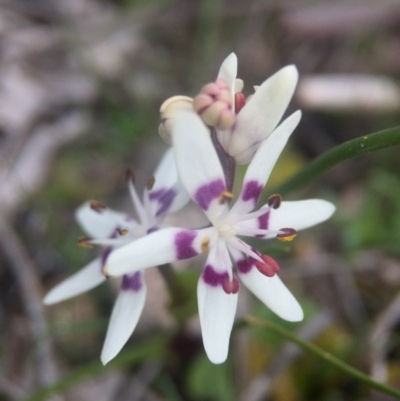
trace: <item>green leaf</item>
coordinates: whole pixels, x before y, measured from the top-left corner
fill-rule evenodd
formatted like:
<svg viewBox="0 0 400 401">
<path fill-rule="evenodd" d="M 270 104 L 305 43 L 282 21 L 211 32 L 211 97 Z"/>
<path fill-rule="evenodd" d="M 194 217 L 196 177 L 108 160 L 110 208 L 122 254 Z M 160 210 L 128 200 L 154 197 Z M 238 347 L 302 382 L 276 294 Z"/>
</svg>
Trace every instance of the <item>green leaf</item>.
<svg viewBox="0 0 400 401">
<path fill-rule="evenodd" d="M 235 387 L 232 381 L 232 372 L 230 371 L 231 365 L 227 363 L 216 365 L 210 362 L 204 353 L 201 353 L 188 370 L 187 387 L 187 391 L 194 400 L 226 401 L 235 400 Z"/>
<path fill-rule="evenodd" d="M 304 186 L 333 167 L 344 161 L 372 152 L 395 146 L 400 145 L 400 126 L 399 126 L 348 141 L 334 148 L 318 157 L 297 174 L 272 192 L 283 194 L 296 190 Z"/>
</svg>

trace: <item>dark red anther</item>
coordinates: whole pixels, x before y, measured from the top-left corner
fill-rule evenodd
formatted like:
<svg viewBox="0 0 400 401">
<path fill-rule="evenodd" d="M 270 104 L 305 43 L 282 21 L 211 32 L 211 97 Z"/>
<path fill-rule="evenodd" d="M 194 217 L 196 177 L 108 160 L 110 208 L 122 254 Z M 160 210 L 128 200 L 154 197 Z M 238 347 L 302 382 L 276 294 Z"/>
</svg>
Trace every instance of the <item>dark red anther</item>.
<svg viewBox="0 0 400 401">
<path fill-rule="evenodd" d="M 246 100 L 243 93 L 241 92 L 239 92 L 235 94 L 235 113 L 238 114 L 245 105 L 246 104 Z"/>
<path fill-rule="evenodd" d="M 268 198 L 268 204 L 271 208 L 276 209 L 277 209 L 280 207 L 282 199 L 280 195 L 276 194 L 272 195 Z"/>
<path fill-rule="evenodd" d="M 261 261 L 256 261 L 255 264 L 258 270 L 263 274 L 268 277 L 274 277 L 276 273 L 280 271 L 280 268 L 278 264 L 273 258 L 268 255 L 261 255 L 261 259 L 262 259 L 264 263 L 260 262 Z"/>
<path fill-rule="evenodd" d="M 224 291 L 228 294 L 234 294 L 238 293 L 239 289 L 239 283 L 238 281 L 234 276 L 231 282 L 228 276 L 227 276 L 223 279 L 222 286 Z"/>
<path fill-rule="evenodd" d="M 98 201 L 91 201 L 90 204 L 90 208 L 96 212 L 100 214 L 101 213 L 107 208 L 106 205 Z"/>
<path fill-rule="evenodd" d="M 155 183 L 155 176 L 153 175 L 149 177 L 146 185 L 147 190 L 151 191 Z"/>
<path fill-rule="evenodd" d="M 90 243 L 91 239 L 87 237 L 79 237 L 78 240 L 78 245 L 81 247 L 85 248 L 90 249 L 94 248 L 94 245 Z"/>
<path fill-rule="evenodd" d="M 126 171 L 126 180 L 128 181 L 132 181 L 133 184 L 135 184 L 135 176 L 133 170 L 129 168 L 127 168 Z"/>
<path fill-rule="evenodd" d="M 281 232 L 277 235 L 277 239 L 281 240 L 282 241 L 291 241 L 296 237 L 297 233 L 297 232 L 295 229 L 291 228 L 283 228 L 278 231 Z"/>
</svg>

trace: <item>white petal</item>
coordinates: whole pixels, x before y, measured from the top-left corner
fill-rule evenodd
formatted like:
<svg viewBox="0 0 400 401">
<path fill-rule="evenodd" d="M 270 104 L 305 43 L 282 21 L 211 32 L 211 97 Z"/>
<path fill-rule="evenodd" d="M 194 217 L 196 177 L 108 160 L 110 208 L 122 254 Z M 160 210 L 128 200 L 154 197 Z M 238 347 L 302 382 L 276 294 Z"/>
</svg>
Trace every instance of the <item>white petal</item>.
<svg viewBox="0 0 400 401">
<path fill-rule="evenodd" d="M 244 87 L 244 83 L 242 79 L 237 79 L 235 80 L 234 91 L 235 93 L 242 92 L 242 91 Z"/>
<path fill-rule="evenodd" d="M 155 181 L 153 188 L 144 196 L 148 196 L 153 217 L 162 217 L 169 213 L 177 211 L 187 204 L 190 198 L 181 184 L 179 179 L 176 165 L 174 152 L 171 147 L 164 155 L 156 170 L 154 175 Z"/>
<path fill-rule="evenodd" d="M 268 79 L 261 85 L 238 115 L 236 121 L 235 129 L 230 141 L 228 153 L 240 164 L 248 163 L 256 150 L 258 144 L 267 138 L 275 128 L 282 117 L 293 95 L 298 79 L 298 73 L 295 66 L 287 66 L 279 71 Z"/>
<path fill-rule="evenodd" d="M 243 187 L 240 196 L 231 210 L 230 215 L 247 213 L 254 208 L 275 164 L 287 142 L 290 136 L 299 123 L 301 116 L 301 112 L 297 111 L 281 123 L 267 139 L 262 143 L 248 167 L 243 182 Z"/>
<path fill-rule="evenodd" d="M 101 355 L 101 362 L 105 365 L 117 355 L 126 343 L 133 332 L 136 326 L 144 306 L 146 295 L 146 286 L 141 272 L 137 272 L 136 275 L 140 275 L 141 284 L 140 288 L 134 290 L 125 288 L 123 283 L 115 303 L 111 316 L 104 344 Z"/>
<path fill-rule="evenodd" d="M 176 167 L 175 158 L 173 148 L 169 148 L 164 154 L 156 169 L 154 173 L 155 180 L 154 185 L 152 190 L 158 190 L 165 187 L 173 187 L 178 180 L 178 173 Z"/>
<path fill-rule="evenodd" d="M 206 284 L 201 277 L 198 284 L 198 299 L 199 313 L 204 347 L 210 361 L 216 364 L 222 363 L 226 360 L 228 353 L 230 336 L 234 321 L 237 304 L 238 294 L 227 294 L 223 291 L 222 286 L 214 287 Z"/>
<path fill-rule="evenodd" d="M 268 229 L 274 230 L 278 230 L 282 228 L 293 228 L 297 230 L 305 229 L 325 221 L 331 217 L 335 210 L 335 206 L 331 203 L 327 201 L 318 199 L 309 199 L 311 200 L 293 201 L 284 201 L 278 209 L 271 210 L 268 225 Z"/>
<path fill-rule="evenodd" d="M 167 228 L 152 233 L 129 244 L 117 249 L 111 253 L 107 260 L 106 269 L 107 274 L 114 276 L 119 276 L 127 273 L 131 273 L 153 266 L 172 262 L 178 260 L 188 259 L 197 255 L 202 252 L 202 241 L 209 237 L 215 230 L 211 228 L 200 230 L 188 230 L 177 228 Z"/>
<path fill-rule="evenodd" d="M 211 362 L 218 364 L 226 360 L 228 353 L 230 336 L 234 320 L 237 304 L 238 294 L 228 294 L 224 291 L 223 286 L 224 280 L 229 280 L 230 275 L 228 271 L 232 269 L 232 261 L 226 259 L 223 251 L 227 251 L 223 240 L 220 240 L 210 251 L 204 270 L 198 282 L 198 302 L 199 312 L 204 348 Z"/>
<path fill-rule="evenodd" d="M 91 202 L 87 202 L 75 211 L 75 216 L 78 222 L 81 226 L 91 238 L 100 239 L 110 237 L 114 232 L 117 227 L 131 229 L 135 224 L 134 220 L 126 214 L 114 211 L 107 208 L 97 211 L 93 210 L 91 207 Z"/>
<path fill-rule="evenodd" d="M 271 278 L 260 273 L 254 265 L 248 272 L 244 273 L 239 272 L 239 276 L 241 280 L 250 291 L 257 297 L 268 307 L 281 318 L 293 322 L 303 320 L 303 312 L 301 307 L 294 297 L 277 275 Z"/>
<path fill-rule="evenodd" d="M 238 62 L 237 57 L 235 53 L 231 53 L 224 61 L 221 66 L 219 71 L 218 78 L 222 79 L 228 84 L 231 89 L 232 96 L 234 96 L 235 90 L 235 82 L 237 74 Z"/>
<path fill-rule="evenodd" d="M 179 176 L 183 185 L 192 199 L 199 205 L 211 220 L 215 218 L 226 211 L 227 207 L 225 203 L 221 204 L 218 199 L 226 189 L 225 179 L 223 171 L 216 152 L 212 143 L 209 132 L 198 115 L 194 113 L 186 112 L 177 115 L 173 129 L 173 143 Z"/>
<path fill-rule="evenodd" d="M 90 263 L 73 275 L 66 279 L 51 290 L 49 292 L 44 298 L 43 302 L 48 305 L 60 302 L 78 295 L 90 290 L 105 281 L 106 279 L 102 273 L 101 259 L 99 258 Z"/>
<path fill-rule="evenodd" d="M 259 229 L 277 231 L 283 228 L 293 228 L 298 231 L 308 228 L 323 222 L 330 218 L 335 210 L 335 206 L 328 201 L 316 199 L 296 201 L 283 201 L 278 209 L 271 209 L 267 207 L 265 214 L 257 218 L 239 223 L 234 225 L 240 236 L 242 231 L 247 232 L 253 229 Z M 269 235 L 257 235 L 261 238 L 271 238 L 276 237 L 276 232 Z"/>
</svg>

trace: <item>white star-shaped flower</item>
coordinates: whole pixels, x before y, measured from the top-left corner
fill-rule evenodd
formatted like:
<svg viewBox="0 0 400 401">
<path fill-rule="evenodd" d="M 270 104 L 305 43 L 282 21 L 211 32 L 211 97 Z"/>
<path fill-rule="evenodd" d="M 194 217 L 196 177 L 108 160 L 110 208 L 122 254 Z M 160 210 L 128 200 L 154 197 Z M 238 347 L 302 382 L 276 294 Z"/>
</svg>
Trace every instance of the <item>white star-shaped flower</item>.
<svg viewBox="0 0 400 401">
<path fill-rule="evenodd" d="M 133 177 L 128 174 L 128 183 L 131 196 L 139 222 L 133 220 L 129 215 L 111 210 L 98 202 L 87 202 L 78 209 L 76 213 L 77 221 L 92 239 L 84 239 L 80 242 L 84 245 L 101 245 L 107 247 L 102 255 L 76 273 L 59 284 L 45 296 L 44 303 L 50 305 L 68 299 L 92 289 L 106 280 L 104 265 L 111 254 L 119 247 L 129 244 L 153 231 L 157 231 L 166 215 L 182 208 L 190 200 L 179 181 L 173 152 L 171 148 L 162 159 L 154 175 L 149 181 L 143 195 L 143 203 L 140 199 L 133 184 Z M 134 272 L 123 276 L 118 296 L 114 305 L 109 324 L 100 360 L 105 364 L 116 356 L 128 340 L 135 328 L 143 309 L 146 295 L 146 285 L 141 269 L 135 269 L 135 259 L 131 259 L 128 263 Z"/>
<path fill-rule="evenodd" d="M 179 175 L 182 183 L 191 198 L 204 211 L 212 226 L 198 230 L 189 230 L 177 228 L 166 228 L 129 244 L 113 252 L 107 260 L 106 269 L 109 275 L 119 275 L 136 272 L 151 266 L 194 257 L 200 253 L 209 251 L 207 262 L 198 283 L 198 305 L 204 346 L 209 359 L 215 363 L 225 362 L 228 352 L 229 340 L 236 309 L 239 284 L 236 277 L 273 311 L 282 318 L 291 321 L 299 321 L 304 317 L 301 307 L 276 274 L 277 264 L 266 255 L 262 255 L 243 241 L 240 236 L 289 239 L 298 230 L 307 228 L 324 221 L 330 217 L 336 208 L 330 202 L 315 199 L 295 202 L 280 202 L 279 197 L 274 197 L 257 211 L 252 212 L 275 164 L 289 137 L 299 122 L 302 113 L 298 111 L 284 121 L 262 142 L 248 167 L 244 178 L 242 191 L 230 210 L 227 200 L 233 196 L 227 189 L 224 172 L 210 137 L 210 132 L 197 114 L 189 111 L 176 116 L 173 132 L 173 143 Z M 232 264 L 236 263 L 236 274 Z M 134 266 L 130 260 L 136 260 Z"/>
</svg>

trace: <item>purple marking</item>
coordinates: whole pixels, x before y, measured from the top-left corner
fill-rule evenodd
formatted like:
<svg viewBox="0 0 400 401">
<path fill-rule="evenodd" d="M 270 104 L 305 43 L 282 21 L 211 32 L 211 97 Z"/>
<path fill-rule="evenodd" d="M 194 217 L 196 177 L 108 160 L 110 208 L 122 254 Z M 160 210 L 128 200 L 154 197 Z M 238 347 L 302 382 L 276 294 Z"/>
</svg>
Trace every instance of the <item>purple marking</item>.
<svg viewBox="0 0 400 401">
<path fill-rule="evenodd" d="M 209 207 L 212 201 L 217 198 L 226 190 L 225 185 L 222 179 L 218 179 L 213 181 L 198 188 L 194 196 L 194 199 L 199 206 L 204 210 L 208 210 Z"/>
<path fill-rule="evenodd" d="M 150 192 L 149 195 L 149 199 L 152 200 L 156 200 L 160 206 L 156 213 L 156 217 L 158 217 L 166 213 L 169 209 L 170 208 L 173 201 L 177 194 L 177 192 L 173 189 L 167 189 L 163 188 L 158 190 Z"/>
<path fill-rule="evenodd" d="M 228 276 L 227 272 L 220 273 L 216 272 L 212 266 L 210 265 L 206 265 L 204 270 L 202 274 L 202 277 L 205 283 L 210 285 L 214 287 L 216 287 L 220 285 L 222 286 L 224 281 Z"/>
<path fill-rule="evenodd" d="M 177 194 L 176 190 L 170 189 L 162 195 L 159 199 L 158 201 L 160 205 L 160 207 L 156 213 L 156 217 L 158 217 L 166 213 L 170 208 Z"/>
<path fill-rule="evenodd" d="M 269 224 L 270 212 L 271 211 L 269 211 L 264 214 L 258 217 L 258 228 L 263 229 L 268 229 Z M 265 235 L 256 235 L 256 237 L 261 238 L 265 237 L 263 236 Z"/>
<path fill-rule="evenodd" d="M 242 200 L 245 201 L 253 200 L 255 205 L 256 204 L 261 193 L 263 189 L 263 185 L 258 183 L 260 182 L 255 180 L 251 180 L 246 183 L 243 191 L 242 192 Z"/>
<path fill-rule="evenodd" d="M 121 286 L 121 290 L 126 291 L 131 291 L 138 292 L 142 287 L 142 273 L 143 272 L 139 271 L 132 274 L 128 274 L 124 275 L 122 281 Z"/>
<path fill-rule="evenodd" d="M 158 200 L 167 190 L 164 188 L 162 188 L 157 190 L 149 192 L 149 199 L 152 200 Z"/>
<path fill-rule="evenodd" d="M 192 246 L 193 242 L 197 235 L 197 232 L 188 230 L 186 231 L 182 231 L 176 234 L 175 239 L 176 256 L 178 260 L 188 259 L 195 256 L 199 253 Z"/>
<path fill-rule="evenodd" d="M 159 230 L 158 226 L 154 226 L 152 227 L 147 230 L 147 234 L 150 234 Z"/>
<path fill-rule="evenodd" d="M 240 273 L 246 274 L 247 273 L 251 271 L 251 270 L 255 265 L 255 259 L 251 257 L 247 258 L 249 259 L 242 259 L 236 262 L 237 267 Z"/>
</svg>

